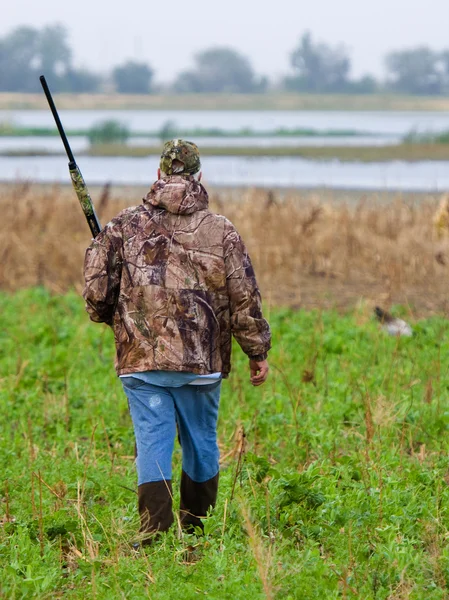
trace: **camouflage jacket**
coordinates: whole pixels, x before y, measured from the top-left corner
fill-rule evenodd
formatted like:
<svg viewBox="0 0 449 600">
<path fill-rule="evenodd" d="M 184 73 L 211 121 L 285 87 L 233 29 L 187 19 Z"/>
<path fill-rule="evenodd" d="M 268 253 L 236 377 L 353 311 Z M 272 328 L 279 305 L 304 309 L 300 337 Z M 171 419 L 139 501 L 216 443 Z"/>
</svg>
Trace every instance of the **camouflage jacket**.
<svg viewBox="0 0 449 600">
<path fill-rule="evenodd" d="M 208 195 L 203 186 L 192 177 L 175 175 L 156 181 L 141 206 L 126 209 L 110 222 L 87 249 L 84 268 L 85 280 L 84 296 L 88 313 L 93 321 L 107 323 L 113 327 L 116 347 L 116 367 L 118 375 L 149 370 L 187 371 L 202 374 L 221 372 L 226 377 L 230 370 L 231 334 L 235 337 L 244 352 L 251 357 L 262 361 L 270 347 L 270 328 L 261 311 L 261 300 L 252 265 L 243 241 L 229 220 L 208 210 Z"/>
</svg>

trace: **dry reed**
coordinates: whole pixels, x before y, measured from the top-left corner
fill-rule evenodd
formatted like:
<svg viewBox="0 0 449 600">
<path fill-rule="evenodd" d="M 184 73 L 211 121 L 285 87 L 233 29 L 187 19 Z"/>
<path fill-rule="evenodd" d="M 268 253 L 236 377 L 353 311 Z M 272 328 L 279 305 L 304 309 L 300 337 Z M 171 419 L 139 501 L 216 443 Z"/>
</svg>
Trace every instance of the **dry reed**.
<svg viewBox="0 0 449 600">
<path fill-rule="evenodd" d="M 447 271 L 449 263 L 449 240 L 436 231 L 435 216 L 440 198 L 432 195 L 413 202 L 399 195 L 388 200 L 375 193 L 347 203 L 335 198 L 296 191 L 282 194 L 270 191 L 247 189 L 238 194 L 230 191 L 211 191 L 211 209 L 231 218 L 247 243 L 265 300 L 270 303 L 302 307 L 352 307 L 364 299 L 367 306 L 376 303 L 386 306 L 396 303 L 408 304 L 418 313 L 445 312 L 447 308 Z M 82 267 L 84 252 L 90 241 L 89 231 L 74 193 L 70 188 L 18 184 L 0 187 L 0 202 L 2 217 L 0 228 L 0 289 L 10 291 L 41 284 L 58 293 L 74 287 L 79 292 L 82 286 Z M 141 190 L 108 188 L 92 193 L 103 225 L 124 207 L 140 203 L 142 195 Z"/>
</svg>

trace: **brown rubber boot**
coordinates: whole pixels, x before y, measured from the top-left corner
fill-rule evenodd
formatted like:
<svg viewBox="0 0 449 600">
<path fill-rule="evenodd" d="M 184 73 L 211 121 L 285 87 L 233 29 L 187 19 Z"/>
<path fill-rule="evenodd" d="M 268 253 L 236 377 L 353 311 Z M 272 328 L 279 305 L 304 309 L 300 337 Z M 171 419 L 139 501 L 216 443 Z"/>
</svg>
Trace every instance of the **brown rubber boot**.
<svg viewBox="0 0 449 600">
<path fill-rule="evenodd" d="M 193 531 L 195 527 L 199 527 L 203 530 L 205 529 L 200 517 L 206 517 L 207 511 L 215 506 L 218 488 L 219 474 L 204 482 L 199 483 L 194 481 L 182 470 L 180 493 L 181 497 L 180 502 L 180 518 L 182 528 L 188 531 Z"/>
<path fill-rule="evenodd" d="M 163 481 L 150 482 L 142 484 L 138 486 L 138 507 L 141 523 L 140 532 L 149 535 L 142 543 L 145 544 L 151 543 L 151 540 L 157 533 L 167 531 L 172 524 L 174 519 L 172 511 L 172 485 L 171 480 Z"/>
</svg>

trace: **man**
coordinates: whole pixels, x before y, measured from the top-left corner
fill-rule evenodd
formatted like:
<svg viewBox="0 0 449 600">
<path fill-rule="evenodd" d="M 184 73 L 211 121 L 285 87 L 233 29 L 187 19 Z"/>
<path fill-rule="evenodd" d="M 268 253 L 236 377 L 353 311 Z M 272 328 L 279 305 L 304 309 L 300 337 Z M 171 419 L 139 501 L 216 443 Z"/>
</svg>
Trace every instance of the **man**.
<svg viewBox="0 0 449 600">
<path fill-rule="evenodd" d="M 173 522 L 172 505 L 172 453 L 177 429 L 183 455 L 181 485 L 180 518 L 182 526 L 188 530 L 203 526 L 201 519 L 215 504 L 218 486 L 219 460 L 216 432 L 221 382 L 230 372 L 231 339 L 232 334 L 249 358 L 250 380 L 255 387 L 265 382 L 268 372 L 267 353 L 270 347 L 270 329 L 261 312 L 261 300 L 253 269 L 243 241 L 229 220 L 208 211 L 208 195 L 201 183 L 200 156 L 195 143 L 174 139 L 164 145 L 156 181 L 140 206 L 126 209 L 113 219 L 95 239 L 86 252 L 84 297 L 91 320 L 109 324 L 114 330 L 116 349 L 115 365 L 128 399 L 136 437 L 139 511 L 141 519 L 141 532 L 148 535 L 167 530 Z"/>
</svg>

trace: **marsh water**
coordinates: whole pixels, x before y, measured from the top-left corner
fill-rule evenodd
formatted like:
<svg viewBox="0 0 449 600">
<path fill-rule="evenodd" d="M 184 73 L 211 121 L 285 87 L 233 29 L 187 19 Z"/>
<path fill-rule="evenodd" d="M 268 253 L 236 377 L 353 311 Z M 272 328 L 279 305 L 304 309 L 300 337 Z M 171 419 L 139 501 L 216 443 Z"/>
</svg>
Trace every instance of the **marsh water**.
<svg viewBox="0 0 449 600">
<path fill-rule="evenodd" d="M 209 111 L 90 110 L 61 110 L 60 115 L 65 129 L 86 129 L 102 121 L 113 119 L 126 124 L 132 132 L 157 132 L 169 122 L 182 129 L 211 128 L 232 132 L 244 130 L 256 133 L 273 132 L 280 129 L 310 129 L 316 133 L 312 136 L 284 136 L 276 135 L 194 138 L 199 146 L 300 146 L 383 145 L 396 143 L 410 132 L 435 133 L 449 130 L 449 113 L 441 112 L 369 111 Z M 211 185 L 281 187 L 315 187 L 428 191 L 449 190 L 449 161 L 426 161 L 410 163 L 399 161 L 379 163 L 343 162 L 336 160 L 307 160 L 295 157 L 261 158 L 227 156 L 225 157 L 203 157 L 203 169 L 207 183 Z M 158 161 L 156 156 L 140 158 L 124 157 L 94 157 L 80 156 L 78 161 L 87 182 L 93 183 L 141 184 L 153 180 Z M 0 156 L 0 181 L 26 180 L 61 183 L 68 183 L 67 161 L 64 155 L 56 156 Z M 8 138 L 0 136 L 0 151 L 63 151 L 59 138 L 37 137 Z M 27 110 L 9 111 L 1 110 L 0 122 L 26 127 L 53 127 L 54 123 L 50 111 Z M 129 143 L 136 145 L 160 145 L 161 141 L 156 137 L 131 137 Z M 75 155 L 88 146 L 86 137 L 71 137 L 70 142 Z"/>
<path fill-rule="evenodd" d="M 435 192 L 449 190 L 449 161 L 408 163 L 404 162 L 369 163 L 327 161 L 313 161 L 290 157 L 277 158 L 207 157 L 202 158 L 205 182 L 210 185 L 223 186 L 293 187 L 301 188 L 320 187 L 348 189 L 368 189 Z M 140 158 L 120 157 L 81 157 L 78 163 L 87 183 L 100 185 L 109 182 L 113 184 L 149 184 L 155 179 L 158 162 L 158 156 Z M 29 181 L 59 183 L 69 183 L 67 160 L 64 156 L 36 157 L 0 157 L 0 181 Z"/>
</svg>

